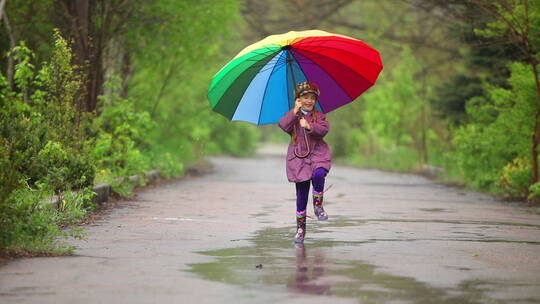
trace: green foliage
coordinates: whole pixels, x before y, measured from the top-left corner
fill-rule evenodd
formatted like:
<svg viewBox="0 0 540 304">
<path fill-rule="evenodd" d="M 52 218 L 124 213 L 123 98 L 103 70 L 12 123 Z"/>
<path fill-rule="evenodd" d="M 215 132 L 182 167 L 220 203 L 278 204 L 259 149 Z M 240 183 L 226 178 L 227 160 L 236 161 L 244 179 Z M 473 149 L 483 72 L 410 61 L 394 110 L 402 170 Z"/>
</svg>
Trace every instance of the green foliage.
<svg viewBox="0 0 540 304">
<path fill-rule="evenodd" d="M 155 155 L 151 157 L 153 166 L 153 168 L 160 170 L 161 175 L 166 178 L 176 177 L 177 176 L 181 176 L 184 172 L 184 164 L 182 159 L 178 157 L 178 155 L 168 152 L 162 152 L 157 149 L 153 149 Z"/>
<path fill-rule="evenodd" d="M 393 69 L 389 74 L 385 74 L 377 85 L 377 89 L 367 92 L 357 101 L 344 107 L 346 109 L 328 117 L 334 130 L 345 130 L 347 131 L 329 135 L 329 142 L 339 149 L 334 149 L 334 155 L 338 157 L 344 157 L 357 165 L 403 171 L 410 170 L 421 161 L 419 151 L 421 144 L 423 98 L 421 92 L 421 83 L 415 79 L 415 74 L 421 70 L 421 65 L 407 49 L 402 54 L 402 63 Z"/>
<path fill-rule="evenodd" d="M 40 75 L 39 80 L 50 88 L 48 91 L 50 97 L 59 104 L 69 105 L 71 106 L 77 103 L 80 99 L 82 91 L 84 79 L 83 74 L 77 72 L 78 67 L 71 64 L 73 60 L 73 55 L 66 41 L 62 37 L 59 30 L 55 29 L 53 34 L 54 40 L 54 46 L 50 63 L 46 64 Z M 73 117 L 68 117 L 72 120 L 73 120 Z M 72 111 L 74 113 L 78 112 Z"/>
<path fill-rule="evenodd" d="M 1 167 L 0 174 L 0 202 L 3 202 L 10 194 L 14 190 L 22 186 L 21 182 L 26 176 L 31 177 L 31 184 L 42 177 L 35 169 L 37 166 L 37 155 L 45 144 L 46 129 L 41 128 L 41 118 L 37 113 L 33 112 L 31 107 L 23 103 L 16 99 L 8 98 L 0 100 L 0 163 Z"/>
<path fill-rule="evenodd" d="M 492 38 L 498 38 L 506 36 L 510 37 L 511 40 L 518 38 L 513 34 L 520 33 L 531 36 L 530 37 L 532 44 L 538 46 L 540 43 L 540 37 L 535 34 L 540 33 L 540 3 L 537 1 L 531 1 L 512 0 L 508 1 L 494 1 L 491 3 L 493 11 L 497 12 L 497 18 L 491 22 L 489 22 L 485 28 L 480 28 L 475 30 L 476 33 L 482 36 Z"/>
<path fill-rule="evenodd" d="M 91 187 L 88 187 L 77 190 L 76 192 L 70 191 L 63 192 L 57 205 L 58 216 L 57 221 L 60 225 L 73 224 L 78 223 L 86 214 L 89 211 L 94 211 L 96 206 L 92 203 L 92 199 L 95 194 Z"/>
<path fill-rule="evenodd" d="M 15 34 L 15 39 L 25 40 L 25 45 L 36 53 L 36 58 L 49 58 L 52 47 L 50 41 L 50 35 L 54 28 L 59 24 L 51 21 L 51 16 L 54 16 L 55 9 L 54 0 L 29 1 L 25 0 L 11 0 L 5 2 L 4 9 L 9 18 L 12 29 Z M 0 29 L 0 53 L 2 56 L 11 48 L 7 28 L 3 25 Z M 0 61 L 1 71 L 6 71 L 6 62 Z"/>
<path fill-rule="evenodd" d="M 47 184 L 53 187 L 57 192 L 69 190 L 73 187 L 78 188 L 86 187 L 92 185 L 95 168 L 88 158 L 78 154 L 74 149 L 66 148 L 60 143 L 52 141 L 48 141 L 41 151 L 37 154 L 37 168 L 43 177 L 39 181 Z"/>
<path fill-rule="evenodd" d="M 230 122 L 226 122 L 223 126 L 223 128 L 218 128 L 214 130 L 212 136 L 215 140 L 220 148 L 221 151 L 231 155 L 241 157 L 251 156 L 255 153 L 256 146 L 260 137 L 260 131 L 254 126 L 243 123 L 236 125 L 231 124 Z"/>
<path fill-rule="evenodd" d="M 8 55 L 18 62 L 15 67 L 14 80 L 16 85 L 20 88 L 28 88 L 34 75 L 34 70 L 35 68 L 31 61 L 35 57 L 32 51 L 26 46 L 24 42 L 21 42 L 19 46 L 14 47 L 13 50 L 8 53 Z"/>
<path fill-rule="evenodd" d="M 92 207 L 90 186 L 95 182 L 109 182 L 120 195 L 129 195 L 134 185 L 123 181 L 130 175 L 145 173 L 152 168 L 160 169 L 163 175 L 170 177 L 183 174 L 185 164 L 194 161 L 208 153 L 227 153 L 240 156 L 253 153 L 259 133 L 256 127 L 231 123 L 211 111 L 204 96 L 211 76 L 230 55 L 222 51 L 227 48 L 232 49 L 244 43 L 231 43 L 232 30 L 228 24 L 239 20 L 240 1 L 234 0 L 212 2 L 164 0 L 150 3 L 142 2 L 131 3 L 134 17 L 126 19 L 127 25 L 109 41 L 108 49 L 122 53 L 130 58 L 131 80 L 126 98 L 126 78 L 115 82 L 116 75 L 127 76 L 124 70 L 114 70 L 127 62 L 109 62 L 123 59 L 104 53 L 106 77 L 111 85 L 101 98 L 98 113 L 84 113 L 85 84 L 89 81 L 86 68 L 71 64 L 82 60 L 73 57 L 70 47 L 58 30 L 54 30 L 53 44 L 42 40 L 41 35 L 32 36 L 32 24 L 17 25 L 17 31 L 30 38 L 28 46 L 39 47 L 37 57 L 23 42 L 9 53 L 15 59 L 14 88 L 10 89 L 5 77 L 0 75 L 0 200 L 1 247 L 12 251 L 49 252 L 70 250 L 56 243 L 55 239 L 64 233 L 57 227 L 78 221 Z M 34 8 L 41 16 L 31 16 L 41 27 L 34 32 L 50 31 L 53 22 L 44 15 L 53 16 L 50 1 L 33 5 L 15 0 L 7 9 L 12 20 L 25 20 L 24 16 Z M 54 194 L 61 198 L 57 210 L 43 207 L 43 199 Z M 36 57 L 43 61 L 44 54 L 49 54 L 47 62 L 36 64 Z M 5 50 L 7 38 L 0 44 Z M 71 188 L 80 189 L 74 194 L 70 193 Z M 5 33 L 0 30 L 0 37 L 5 38 Z"/>
<path fill-rule="evenodd" d="M 466 123 L 466 101 L 471 99 L 474 97 L 483 97 L 484 95 L 483 84 L 479 77 L 472 77 L 461 74 L 457 74 L 447 83 L 446 83 L 436 90 L 436 96 L 430 100 L 430 101 L 434 108 L 438 117 L 448 120 L 449 123 L 453 125 L 458 125 Z"/>
<path fill-rule="evenodd" d="M 497 182 L 497 186 L 504 192 L 505 196 L 510 197 L 518 197 L 522 198 L 527 196 L 528 192 L 528 188 L 530 179 L 530 174 L 531 168 L 526 159 L 522 158 L 515 158 L 512 162 L 507 164 L 502 170 L 500 174 L 499 178 Z"/>
<path fill-rule="evenodd" d="M 149 155 L 144 152 L 148 152 L 149 142 L 148 135 L 155 125 L 148 112 L 135 110 L 133 104 L 129 99 L 125 99 L 113 94 L 106 99 L 102 96 L 102 112 L 93 122 L 93 127 L 96 137 L 92 140 L 93 146 L 92 156 L 97 162 L 98 171 L 97 182 L 108 182 L 112 184 L 114 191 L 126 196 L 130 193 L 134 186 L 124 182 L 123 177 L 147 172 L 150 168 L 150 162 Z M 107 106 L 103 106 L 106 102 Z M 120 178 L 120 182 L 116 181 Z"/>
<path fill-rule="evenodd" d="M 65 251 L 70 249 L 57 243 L 56 238 L 67 234 L 58 228 L 59 224 L 81 218 L 91 206 L 89 190 L 85 190 L 93 183 L 95 169 L 92 160 L 89 156 L 85 130 L 82 126 L 86 117 L 78 114 L 73 103 L 78 98 L 83 85 L 82 78 L 71 65 L 71 52 L 57 31 L 54 36 L 55 49 L 50 62 L 45 64 L 34 74 L 33 53 L 22 43 L 11 51 L 11 55 L 19 60 L 15 70 L 15 90 L 9 89 L 4 77 L 0 78 L 0 91 L 3 97 L 0 101 L 0 210 L 1 235 L 0 248 L 10 251 L 45 252 Z M 45 207 L 43 200 L 52 197 L 53 193 L 69 192 L 73 187 L 83 190 L 81 195 L 66 196 L 61 202 L 63 207 L 57 210 Z"/>
<path fill-rule="evenodd" d="M 79 221 L 91 207 L 89 202 L 90 190 L 85 188 L 80 194 L 69 194 L 60 201 L 63 207 L 59 210 L 52 207 L 47 201 L 53 194 L 53 190 L 41 184 L 36 188 L 26 185 L 13 191 L 10 195 L 0 206 L 0 232 L 0 248 L 7 252 L 16 254 L 23 253 L 44 253 L 65 254 L 73 252 L 73 246 L 66 245 L 62 240 L 71 237 L 81 238 L 85 235 L 77 228 L 61 230 L 60 225 Z"/>
<path fill-rule="evenodd" d="M 540 200 L 540 182 L 539 182 L 532 184 L 529 188 L 529 195 L 527 198 L 529 201 L 538 203 L 537 202 Z M 540 211 L 540 208 L 537 208 L 537 211 Z"/>
<path fill-rule="evenodd" d="M 476 188 L 505 193 L 513 196 L 520 194 L 529 187 L 529 180 L 522 177 L 524 172 L 531 169 L 524 165 L 525 161 L 530 162 L 529 150 L 530 146 L 530 135 L 534 125 L 534 115 L 536 108 L 536 98 L 534 86 L 534 79 L 528 66 L 520 63 L 515 63 L 510 66 L 511 76 L 509 83 L 512 89 L 510 90 L 494 87 L 486 84 L 488 99 L 476 98 L 467 103 L 467 113 L 471 123 L 457 129 L 453 142 L 455 150 L 448 155 L 449 162 L 448 166 L 467 183 Z"/>
<path fill-rule="evenodd" d="M 510 75 L 508 67 L 509 63 L 525 59 L 522 50 L 514 44 L 501 42 L 501 37 L 496 37 L 492 35 L 484 35 L 480 28 L 486 28 L 494 20 L 492 16 L 487 14 L 480 8 L 472 6 L 466 6 L 465 11 L 474 21 L 459 23 L 452 26 L 451 36 L 461 39 L 469 47 L 461 51 L 466 69 L 459 71 L 448 80 L 437 87 L 436 94 L 430 101 L 439 117 L 444 119 L 453 126 L 457 126 L 467 123 L 466 102 L 475 97 L 487 98 L 483 83 L 487 82 L 494 86 L 509 89 L 507 80 Z"/>
<path fill-rule="evenodd" d="M 156 123 L 156 127 L 150 132 L 153 167 L 164 168 L 164 160 L 176 160 L 177 172 L 181 172 L 184 164 L 196 161 L 206 154 L 225 153 L 239 156 L 253 153 L 260 132 L 255 127 L 240 123 L 232 123 L 212 111 L 206 98 L 206 94 L 212 75 L 234 54 L 223 52 L 227 49 L 241 48 L 244 44 L 232 38 L 233 33 L 229 24 L 239 19 L 239 2 L 235 0 L 227 0 L 218 2 L 198 2 L 195 6 L 191 1 L 178 3 L 171 8 L 170 1 L 160 1 L 146 8 L 149 16 L 156 16 L 160 22 L 141 28 L 140 24 L 132 29 L 131 34 L 137 35 L 137 39 L 129 40 L 138 45 L 144 43 L 144 52 L 140 52 L 141 48 L 135 46 L 135 60 L 139 69 L 132 79 L 129 95 L 135 102 L 137 109 L 148 111 Z M 161 58 L 157 63 L 155 57 Z M 162 31 L 165 26 L 168 30 Z"/>
</svg>

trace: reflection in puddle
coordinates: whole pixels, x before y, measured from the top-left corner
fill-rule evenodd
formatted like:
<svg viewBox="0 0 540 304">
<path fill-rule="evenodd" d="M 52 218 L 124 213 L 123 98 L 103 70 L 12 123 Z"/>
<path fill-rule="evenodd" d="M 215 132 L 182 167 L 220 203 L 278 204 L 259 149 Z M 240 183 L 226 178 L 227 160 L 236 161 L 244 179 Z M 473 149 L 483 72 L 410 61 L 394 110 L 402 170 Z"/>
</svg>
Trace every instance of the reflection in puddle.
<svg viewBox="0 0 540 304">
<path fill-rule="evenodd" d="M 324 280 L 325 268 L 324 253 L 321 251 L 317 251 L 313 257 L 307 258 L 306 253 L 306 249 L 304 244 L 295 244 L 296 252 L 296 269 L 294 277 L 288 280 L 287 284 L 287 288 L 292 291 L 301 293 L 318 295 L 329 294 L 330 288 L 330 284 Z"/>
<path fill-rule="evenodd" d="M 190 271 L 207 280 L 226 283 L 243 287 L 247 290 L 270 290 L 279 292 L 327 297 L 335 297 L 355 299 L 363 303 L 382 303 L 393 302 L 418 303 L 506 303 L 508 299 L 504 300 L 489 297 L 489 293 L 495 289 L 497 282 L 481 281 L 465 281 L 453 288 L 443 288 L 435 287 L 410 277 L 392 275 L 375 266 L 355 258 L 353 253 L 358 252 L 366 242 L 342 242 L 338 240 L 319 237 L 307 240 L 303 246 L 294 246 L 291 239 L 292 228 L 268 228 L 258 231 L 250 240 L 253 246 L 230 248 L 201 252 L 200 254 L 214 257 L 215 261 L 206 263 L 190 264 Z M 353 221 L 339 221 L 318 226 L 313 224 L 310 233 L 315 234 L 334 225 L 341 226 L 347 222 L 352 225 Z"/>
</svg>

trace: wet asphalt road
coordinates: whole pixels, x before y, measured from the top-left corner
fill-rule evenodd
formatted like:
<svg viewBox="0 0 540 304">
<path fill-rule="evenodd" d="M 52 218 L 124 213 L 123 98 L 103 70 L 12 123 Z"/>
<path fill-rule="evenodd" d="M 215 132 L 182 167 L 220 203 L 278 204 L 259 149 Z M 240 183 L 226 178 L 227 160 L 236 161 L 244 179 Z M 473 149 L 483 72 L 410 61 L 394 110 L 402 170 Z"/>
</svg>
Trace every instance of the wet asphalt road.
<svg viewBox="0 0 540 304">
<path fill-rule="evenodd" d="M 286 181 L 282 149 L 269 147 L 255 158 L 241 159 L 221 157 L 211 158 L 216 172 L 201 177 L 184 179 L 139 192 L 135 199 L 123 202 L 87 228 L 88 238 L 84 241 L 72 240 L 77 247 L 75 256 L 21 259 L 0 266 L 0 303 L 472 303 L 540 303 L 540 216 L 520 205 L 494 201 L 485 195 L 438 184 L 420 176 L 334 166 L 327 179 L 327 185 L 334 185 L 324 196 L 330 220 L 324 222 L 308 219 L 308 233 L 305 245 L 295 247 L 292 241 L 294 230 L 294 186 Z M 314 213 L 309 205 L 308 214 Z"/>
</svg>

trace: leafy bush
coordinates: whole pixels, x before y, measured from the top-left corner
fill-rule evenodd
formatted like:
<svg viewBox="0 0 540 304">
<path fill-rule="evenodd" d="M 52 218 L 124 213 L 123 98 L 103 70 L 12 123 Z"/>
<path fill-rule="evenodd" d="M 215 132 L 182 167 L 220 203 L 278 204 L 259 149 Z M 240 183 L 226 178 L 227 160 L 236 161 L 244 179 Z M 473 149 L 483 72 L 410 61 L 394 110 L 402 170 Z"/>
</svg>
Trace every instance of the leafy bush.
<svg viewBox="0 0 540 304">
<path fill-rule="evenodd" d="M 254 154 L 260 134 L 259 130 L 257 130 L 255 126 L 249 125 L 245 123 L 235 123 L 228 122 L 224 127 L 213 131 L 213 135 L 221 151 L 234 156 L 241 157 L 249 156 Z"/>
<path fill-rule="evenodd" d="M 95 169 L 93 161 L 89 156 L 86 124 L 89 117 L 79 113 L 75 107 L 76 101 L 80 99 L 84 85 L 79 72 L 71 64 L 71 51 L 57 30 L 54 35 L 55 47 L 50 62 L 43 63 L 36 73 L 33 62 L 34 54 L 22 43 L 11 51 L 10 55 L 18 59 L 18 63 L 15 68 L 14 89 L 10 89 L 4 77 L 0 76 L 0 169 L 0 248 L 13 252 L 66 252 L 69 248 L 57 243 L 57 237 L 66 235 L 58 226 L 81 218 L 92 206 L 89 186 L 93 184 Z M 61 208 L 57 210 L 47 207 L 43 200 L 62 193 L 66 193 L 61 200 Z M 69 191 L 74 187 L 80 189 L 80 193 L 70 195 Z"/>
<path fill-rule="evenodd" d="M 156 152 L 152 158 L 152 163 L 154 168 L 160 170 L 161 175 L 166 178 L 168 178 L 182 175 L 184 172 L 184 165 L 181 158 L 169 152 Z"/>
<path fill-rule="evenodd" d="M 526 159 L 520 157 L 515 159 L 510 163 L 505 166 L 502 170 L 499 178 L 497 184 L 498 187 L 504 192 L 507 197 L 527 197 L 530 180 L 531 173 L 531 169 L 529 164 Z"/>
<path fill-rule="evenodd" d="M 136 111 L 131 100 L 122 98 L 115 94 L 100 97 L 101 113 L 93 122 L 92 128 L 96 136 L 92 141 L 93 148 L 91 155 L 96 161 L 98 172 L 95 182 L 105 182 L 110 183 L 114 191 L 124 196 L 128 196 L 135 185 L 124 182 L 123 178 L 131 175 L 145 173 L 151 168 L 149 149 L 148 135 L 155 125 L 146 111 Z"/>
<path fill-rule="evenodd" d="M 37 165 L 42 173 L 39 181 L 52 186 L 56 192 L 69 190 L 74 187 L 78 189 L 93 185 L 94 169 L 93 164 L 70 148 L 63 147 L 61 143 L 52 141 L 48 141 L 44 148 L 37 154 Z"/>
<path fill-rule="evenodd" d="M 41 128 L 41 118 L 37 113 L 33 112 L 31 107 L 23 103 L 16 99 L 10 98 L 0 100 L 0 202 L 4 201 L 10 194 L 14 190 L 22 186 L 21 182 L 26 177 L 30 177 L 30 184 L 36 181 L 41 177 L 37 169 L 37 155 L 45 144 L 46 129 Z"/>
<path fill-rule="evenodd" d="M 525 177 L 527 170 L 530 174 L 530 142 L 530 134 L 534 127 L 534 115 L 536 107 L 536 100 L 534 84 L 534 78 L 531 71 L 526 65 L 519 63 L 514 63 L 510 65 L 511 75 L 509 82 L 511 89 L 506 89 L 485 85 L 488 98 L 478 97 L 468 100 L 466 108 L 470 123 L 459 128 L 455 132 L 453 141 L 454 149 L 448 156 L 448 165 L 461 179 L 474 188 L 483 189 L 507 195 L 524 197 L 524 189 L 528 189 L 530 180 Z"/>
<path fill-rule="evenodd" d="M 62 208 L 58 210 L 45 202 L 53 195 L 53 190 L 41 184 L 36 188 L 26 185 L 13 191 L 7 199 L 0 206 L 0 213 L 4 216 L 0 217 L 0 247 L 7 252 L 16 254 L 25 253 L 43 253 L 64 254 L 73 252 L 73 246 L 66 245 L 60 240 L 70 237 L 80 238 L 84 236 L 80 229 L 73 227 L 67 230 L 61 230 L 59 225 L 80 221 L 92 205 L 88 205 L 91 190 L 87 189 L 80 193 L 70 194 L 62 199 Z"/>
<path fill-rule="evenodd" d="M 529 193 L 528 200 L 531 202 L 536 202 L 540 201 L 540 182 L 536 182 L 538 183 L 535 183 L 529 187 Z M 540 211 L 540 208 L 536 209 Z"/>
</svg>

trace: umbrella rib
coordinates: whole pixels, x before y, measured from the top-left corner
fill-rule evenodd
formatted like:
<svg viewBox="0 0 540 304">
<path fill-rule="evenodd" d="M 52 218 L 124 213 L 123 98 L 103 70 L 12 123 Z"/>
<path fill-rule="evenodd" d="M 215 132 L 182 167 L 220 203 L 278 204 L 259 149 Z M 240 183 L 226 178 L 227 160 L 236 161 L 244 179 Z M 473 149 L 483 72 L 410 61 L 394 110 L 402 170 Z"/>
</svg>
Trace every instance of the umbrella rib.
<svg viewBox="0 0 540 304">
<path fill-rule="evenodd" d="M 223 98 L 226 94 L 226 92 L 230 90 L 238 80 L 248 69 L 246 69 L 241 73 L 231 82 L 229 86 L 219 98 L 216 103 L 216 107 L 221 102 Z M 246 90 L 244 90 L 244 91 L 239 98 L 238 102 L 235 104 L 233 104 L 234 110 L 231 117 L 233 116 L 241 102 L 243 97 L 246 92 Z M 274 54 L 274 57 L 273 57 L 268 60 L 266 59 L 270 57 L 271 56 L 267 56 L 260 60 L 267 62 L 265 64 L 265 65 L 272 60 L 275 56 Z M 249 87 L 249 83 L 251 83 L 256 76 L 255 76 L 249 80 L 247 87 Z M 253 75 L 260 73 L 258 72 Z"/>
<path fill-rule="evenodd" d="M 375 52 L 379 53 L 376 49 L 372 47 L 363 41 L 351 37 L 339 39 L 334 39 L 338 37 L 326 36 L 320 36 L 316 37 L 305 37 L 306 39 L 311 38 L 315 38 L 308 42 L 306 42 L 303 40 L 299 41 L 297 45 L 301 45 L 304 44 L 310 46 L 316 45 L 318 43 L 341 42 L 348 44 L 352 44 L 361 48 L 367 49 Z M 317 40 L 316 38 L 321 38 Z"/>
<path fill-rule="evenodd" d="M 304 77 L 307 79 L 307 75 L 306 74 L 303 70 L 300 64 L 302 62 L 297 59 L 292 52 L 289 52 L 291 56 L 297 64 L 298 68 Z M 291 66 L 291 74 L 293 78 L 293 82 L 294 82 L 294 69 L 292 63 Z M 280 67 L 284 65 L 286 66 L 288 62 L 287 63 L 287 59 L 286 59 L 278 66 Z M 314 63 L 310 62 L 307 61 L 303 63 L 309 64 L 313 64 Z M 296 85 L 296 83 L 293 83 L 293 88 L 293 90 Z"/>
<path fill-rule="evenodd" d="M 294 82 L 295 76 L 310 81 L 317 79 L 335 87 L 330 90 L 351 101 L 375 83 L 383 66 L 379 52 L 365 42 L 352 37 L 320 31 L 306 31 L 296 32 L 292 31 L 282 35 L 270 36 L 244 49 L 220 70 L 215 75 L 207 95 L 213 104 L 212 109 L 220 113 L 234 116 L 244 97 L 250 97 L 246 95 L 251 85 L 259 97 L 264 86 L 258 112 L 248 115 L 250 120 L 244 120 L 252 123 L 253 114 L 258 115 L 257 124 L 260 125 L 264 116 L 266 121 L 274 120 L 274 114 L 267 115 L 262 112 L 266 103 L 270 102 L 269 107 L 274 107 L 274 91 L 279 97 L 283 93 L 281 85 L 284 75 L 286 84 L 287 96 L 287 108 L 290 108 L 290 94 L 288 86 L 290 81 Z M 305 71 L 311 71 L 315 72 L 309 78 Z M 319 103 L 320 110 L 325 113 L 323 106 Z M 253 81 L 257 79 L 256 88 Z M 279 103 L 280 110 L 284 104 Z M 252 110 L 255 104 L 248 107 Z M 333 105 L 327 105 L 330 109 Z M 369 81 L 367 77 L 374 80 Z"/>
<path fill-rule="evenodd" d="M 304 75 L 307 80 L 307 75 L 304 71 L 302 67 L 301 68 L 300 63 L 301 63 L 295 55 L 294 57 L 294 50 L 291 50 L 291 55 L 294 59 L 298 66 L 298 67 L 303 75 Z M 292 73 L 294 73 L 294 70 L 291 68 Z M 313 63 L 311 62 L 304 62 L 307 63 Z M 296 86 L 296 82 L 294 85 Z"/>
<path fill-rule="evenodd" d="M 304 70 L 300 64 L 301 63 L 296 57 L 294 54 L 294 50 L 290 52 L 292 53 L 291 54 L 297 63 L 298 67 L 303 75 L 308 81 L 308 75 Z M 307 57 L 302 55 L 302 57 L 306 58 L 307 60 L 303 63 L 309 64 L 313 64 L 317 66 L 326 73 L 328 74 L 323 68 L 311 61 Z M 319 106 L 320 106 L 322 111 L 325 112 L 325 111 L 321 103 L 319 101 Z M 347 93 L 347 92 L 343 90 L 339 84 L 334 80 L 340 89 Z M 294 73 L 294 71 L 291 72 Z M 331 77 L 332 79 L 334 78 L 332 77 Z"/>
<path fill-rule="evenodd" d="M 330 79 L 332 79 L 336 86 L 340 88 L 349 98 L 353 99 L 351 95 L 337 82 L 335 78 L 330 75 L 327 70 L 322 67 L 322 66 L 317 64 L 310 59 L 306 56 L 297 51 L 297 52 L 308 60 L 312 62 L 310 63 L 313 64 L 319 68 L 323 71 L 328 75 Z M 323 109 L 321 104 L 319 103 L 320 106 L 324 113 L 324 109 Z M 304 73 L 304 76 L 305 74 L 307 79 L 307 74 Z M 334 59 L 327 57 L 328 58 L 332 60 Z M 337 62 L 340 64 L 342 63 Z M 346 66 L 345 66 L 345 67 L 349 68 Z"/>
<path fill-rule="evenodd" d="M 238 64 L 221 77 L 220 82 L 229 74 L 241 66 L 242 63 L 247 62 L 258 62 L 273 55 L 274 54 L 267 54 L 269 55 L 262 58 L 259 58 L 259 60 L 245 60 Z M 246 70 L 246 71 L 250 69 L 264 67 L 265 64 L 263 65 L 252 64 L 252 65 L 244 69 Z M 217 83 L 208 93 L 207 95 L 210 95 L 212 91 L 219 87 Z M 242 74 L 241 72 L 235 79 L 231 81 L 231 84 L 235 82 Z M 266 52 L 258 54 L 256 56 L 252 56 L 255 57 L 261 55 L 265 55 L 268 53 Z M 219 104 L 219 99 L 221 99 L 221 96 L 216 103 L 216 106 L 218 102 Z M 280 51 L 279 49 L 276 53 Z"/>
<path fill-rule="evenodd" d="M 216 74 L 216 75 L 220 73 L 223 70 L 230 64 L 238 60 L 241 62 L 258 61 L 261 59 L 257 60 L 252 59 L 250 58 L 256 57 L 260 55 L 266 55 L 267 53 L 271 53 L 275 50 L 271 50 L 270 48 L 266 47 L 267 51 L 259 52 L 258 53 L 259 49 L 253 51 L 245 54 L 243 56 L 236 58 L 236 57 L 223 66 Z M 240 60 L 244 57 L 248 56 L 249 55 L 250 55 L 248 59 Z"/>
<path fill-rule="evenodd" d="M 266 44 L 268 45 L 261 46 L 261 47 L 250 52 L 247 54 L 253 53 L 259 55 L 265 55 L 269 53 L 271 54 L 275 52 L 276 52 L 276 47 L 279 47 L 279 45 L 273 44 Z M 275 46 L 273 50 L 271 47 L 273 45 Z M 248 61 L 252 59 L 248 59 L 244 61 Z M 259 51 L 263 51 L 261 52 L 259 54 Z M 277 51 L 281 51 L 281 49 Z"/>
<path fill-rule="evenodd" d="M 313 36 L 311 37 L 304 37 L 305 39 L 300 40 L 294 49 L 304 49 L 300 47 L 298 47 L 303 45 L 312 48 L 316 48 L 318 47 L 332 49 L 341 51 L 346 52 L 362 59 L 369 62 L 382 67 L 382 63 L 380 61 L 380 53 L 375 49 L 364 42 L 355 38 L 345 36 L 341 37 L 333 36 Z M 341 42 L 359 47 L 368 50 L 372 51 L 379 55 L 379 62 L 376 62 L 366 57 L 362 57 L 355 53 L 344 49 L 333 47 L 325 46 L 321 44 L 327 44 L 335 41 Z M 314 38 L 309 41 L 305 43 L 305 40 L 310 38 Z M 335 39 L 340 38 L 342 39 Z"/>
<path fill-rule="evenodd" d="M 280 57 L 272 67 L 269 67 L 265 69 L 262 69 L 258 72 L 260 73 L 264 72 L 270 69 L 275 69 L 276 67 L 280 67 L 284 64 L 282 63 L 280 63 L 282 55 L 280 55 Z M 273 73 L 274 72 L 270 73 L 273 74 Z"/>
<path fill-rule="evenodd" d="M 243 93 L 241 97 L 240 95 L 239 101 L 236 105 L 234 110 L 233 113 L 233 117 L 234 115 L 240 105 L 240 103 L 242 100 L 247 91 L 247 88 Z M 281 50 L 277 52 L 275 52 L 277 53 L 272 55 L 274 55 L 271 59 L 266 61 L 266 62 L 263 66 L 267 65 L 268 63 L 272 61 Z M 255 76 L 250 80 L 250 84 L 251 83 L 256 76 Z M 260 74 L 261 72 L 262 71 L 258 71 L 257 74 Z M 263 95 L 263 102 L 264 100 L 264 95 L 265 93 Z M 264 58 L 268 58 L 270 56 L 268 56 Z M 258 122 L 260 118 L 260 116 L 259 115 Z M 270 79 L 272 72 L 269 77 Z M 231 83 L 231 85 L 229 88 L 233 85 Z M 265 92 L 266 92 L 266 86 L 265 88 Z M 221 99 L 223 96 L 219 99 L 221 100 Z M 249 83 L 248 86 L 249 88 Z M 259 66 L 261 66 L 260 64 Z M 266 70 L 268 70 L 267 68 Z M 235 80 L 236 82 L 236 79 Z M 262 105 L 262 102 L 261 103 Z"/>
<path fill-rule="evenodd" d="M 276 51 L 270 48 L 265 46 L 264 49 L 266 50 L 262 51 L 262 48 L 260 49 L 255 50 L 251 52 L 250 51 L 250 55 L 252 53 L 259 55 L 266 55 L 266 54 L 275 52 Z M 244 61 L 248 61 L 251 59 L 248 59 Z M 261 52 L 258 51 L 261 50 Z"/>
<path fill-rule="evenodd" d="M 342 66 L 351 71 L 356 75 L 357 75 L 362 78 L 371 83 L 371 81 L 370 81 L 353 69 L 351 68 L 347 65 L 339 61 L 334 59 L 331 57 L 327 56 L 317 53 L 306 50 L 302 50 L 300 51 L 305 52 L 313 54 L 317 56 L 323 57 L 328 59 Z M 312 63 L 320 67 L 326 72 L 329 73 L 324 69 L 322 67 L 322 66 L 315 63 Z M 311 59 L 306 56 L 303 56 L 307 59 L 313 62 Z M 301 52 L 297 50 L 297 52 L 301 53 Z"/>
<path fill-rule="evenodd" d="M 306 43 L 309 47 L 315 49 L 319 48 L 324 49 L 330 49 L 339 51 L 347 53 L 359 58 L 364 59 L 362 60 L 367 61 L 379 66 L 383 66 L 382 65 L 380 62 L 376 62 L 368 58 L 362 56 L 354 52 L 349 51 L 345 49 L 327 46 L 321 45 L 313 45 Z M 307 49 L 301 48 L 295 48 L 298 50 L 305 50 Z M 380 56 L 380 55 L 376 50 L 375 52 Z"/>
<path fill-rule="evenodd" d="M 259 116 L 257 122 L 257 124 L 260 124 L 260 122 L 262 115 L 262 111 L 264 104 L 265 99 L 268 87 L 268 85 L 277 65 L 277 63 L 283 55 L 283 53 L 278 56 L 280 56 L 277 60 L 276 64 L 274 64 L 272 68 L 272 72 L 271 72 L 266 85 L 265 88 L 265 90 L 263 94 L 263 98 L 261 102 L 261 105 L 259 111 Z"/>
<path fill-rule="evenodd" d="M 364 61 L 366 61 L 378 66 L 382 67 L 382 63 L 378 62 L 376 62 L 368 58 L 362 56 L 356 53 L 343 49 L 333 47 L 325 46 L 317 45 L 319 46 L 313 46 L 310 48 L 314 49 L 318 49 L 316 48 L 323 49 L 329 49 L 338 51 L 350 54 L 355 57 L 362 59 Z M 307 49 L 302 48 L 297 48 L 297 50 L 301 50 L 303 51 Z M 317 53 L 320 56 L 324 56 L 324 55 Z M 331 57 L 325 56 L 326 57 L 330 58 Z"/>
</svg>

